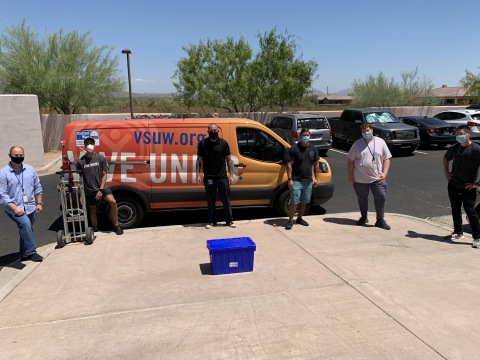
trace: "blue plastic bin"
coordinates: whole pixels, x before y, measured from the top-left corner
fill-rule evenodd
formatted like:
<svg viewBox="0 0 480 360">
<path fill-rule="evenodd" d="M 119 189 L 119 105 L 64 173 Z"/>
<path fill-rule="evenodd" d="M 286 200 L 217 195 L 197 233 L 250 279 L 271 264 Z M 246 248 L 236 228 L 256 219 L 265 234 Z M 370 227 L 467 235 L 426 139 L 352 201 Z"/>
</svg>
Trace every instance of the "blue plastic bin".
<svg viewBox="0 0 480 360">
<path fill-rule="evenodd" d="M 256 244 L 248 237 L 240 237 L 238 238 L 231 238 L 207 240 L 207 247 L 210 253 L 210 260 L 212 268 L 213 275 L 246 272 L 253 272 L 254 256 L 254 251 L 256 251 Z"/>
</svg>

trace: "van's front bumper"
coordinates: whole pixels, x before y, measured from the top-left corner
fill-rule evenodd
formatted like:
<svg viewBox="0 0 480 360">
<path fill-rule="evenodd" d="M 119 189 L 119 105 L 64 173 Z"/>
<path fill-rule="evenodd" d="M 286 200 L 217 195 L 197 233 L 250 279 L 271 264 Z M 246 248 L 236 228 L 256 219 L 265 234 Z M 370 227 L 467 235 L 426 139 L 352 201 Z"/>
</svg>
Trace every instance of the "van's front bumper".
<svg viewBox="0 0 480 360">
<path fill-rule="evenodd" d="M 311 206 L 315 206 L 324 204 L 325 203 L 332 198 L 334 191 L 334 183 L 332 182 L 327 182 L 329 183 L 325 183 L 317 185 L 317 187 L 313 187 L 312 190 L 312 199 Z"/>
</svg>

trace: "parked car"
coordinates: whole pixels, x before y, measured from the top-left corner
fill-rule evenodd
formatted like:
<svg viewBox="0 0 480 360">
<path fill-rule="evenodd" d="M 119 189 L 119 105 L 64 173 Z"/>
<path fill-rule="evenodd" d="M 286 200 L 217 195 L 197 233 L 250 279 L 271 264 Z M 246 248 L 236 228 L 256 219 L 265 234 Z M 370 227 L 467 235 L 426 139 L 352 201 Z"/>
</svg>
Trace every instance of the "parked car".
<svg viewBox="0 0 480 360">
<path fill-rule="evenodd" d="M 480 140 L 480 110 L 470 110 L 467 109 L 463 110 L 449 110 L 438 113 L 434 117 L 445 121 L 451 125 L 457 127 L 461 125 L 466 125 L 470 127 L 471 134 L 470 138 L 473 140 Z"/>
<path fill-rule="evenodd" d="M 445 121 L 433 117 L 421 116 L 406 116 L 399 119 L 404 123 L 418 128 L 420 132 L 420 143 L 426 145 L 436 145 L 439 147 L 444 147 L 449 144 L 454 144 L 456 141 L 454 133 L 455 131 L 455 127 Z"/>
<path fill-rule="evenodd" d="M 297 114 L 282 114 L 275 117 L 266 125 L 291 145 L 295 144 L 300 138 L 301 129 L 306 128 L 310 129 L 310 143 L 314 145 L 319 153 L 320 156 L 325 156 L 328 150 L 332 148 L 332 133 L 327 118 L 323 116 L 315 114 L 310 114 L 301 113 Z"/>
</svg>

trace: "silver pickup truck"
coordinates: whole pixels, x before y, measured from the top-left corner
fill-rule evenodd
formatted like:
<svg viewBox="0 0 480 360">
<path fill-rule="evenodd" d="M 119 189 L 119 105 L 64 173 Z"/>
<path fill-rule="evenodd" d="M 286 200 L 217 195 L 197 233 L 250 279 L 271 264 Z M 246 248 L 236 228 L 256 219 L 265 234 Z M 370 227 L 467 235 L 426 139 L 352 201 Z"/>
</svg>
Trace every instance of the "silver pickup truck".
<svg viewBox="0 0 480 360">
<path fill-rule="evenodd" d="M 282 114 L 274 117 L 266 126 L 279 135 L 291 145 L 295 144 L 300 138 L 300 133 L 302 129 L 307 128 L 310 132 L 310 143 L 315 146 L 320 156 L 325 156 L 328 150 L 332 148 L 332 140 L 330 127 L 327 118 L 321 115 L 300 113 L 296 114 Z"/>
</svg>

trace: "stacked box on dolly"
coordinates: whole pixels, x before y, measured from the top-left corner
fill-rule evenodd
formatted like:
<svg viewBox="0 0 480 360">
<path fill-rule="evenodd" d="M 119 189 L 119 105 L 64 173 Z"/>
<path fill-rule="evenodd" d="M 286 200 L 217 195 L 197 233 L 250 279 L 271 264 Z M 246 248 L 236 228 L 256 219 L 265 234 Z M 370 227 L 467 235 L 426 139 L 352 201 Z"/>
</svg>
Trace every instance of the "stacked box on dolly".
<svg viewBox="0 0 480 360">
<path fill-rule="evenodd" d="M 256 244 L 248 237 L 240 237 L 236 238 L 231 238 L 207 240 L 207 247 L 209 250 L 213 275 L 247 272 L 253 271 L 254 259 L 254 251 L 256 251 Z"/>
</svg>

